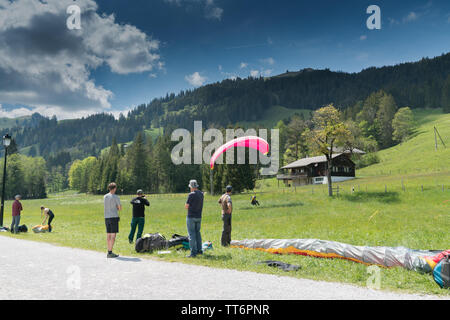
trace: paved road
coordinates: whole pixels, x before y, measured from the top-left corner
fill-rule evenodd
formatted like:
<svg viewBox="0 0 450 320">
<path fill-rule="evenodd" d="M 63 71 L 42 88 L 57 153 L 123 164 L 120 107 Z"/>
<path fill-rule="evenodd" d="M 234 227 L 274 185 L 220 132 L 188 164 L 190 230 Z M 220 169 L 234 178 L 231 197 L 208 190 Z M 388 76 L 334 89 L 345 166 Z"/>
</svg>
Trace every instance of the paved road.
<svg viewBox="0 0 450 320">
<path fill-rule="evenodd" d="M 224 269 L 219 269 L 176 263 L 164 262 L 147 259 L 132 258 L 106 259 L 105 253 L 56 246 L 48 244 L 10 238 L 0 236 L 0 299 L 85 299 L 194 299 L 205 300 L 212 299 L 222 300 L 235 299 L 349 299 L 436 299 L 434 296 L 409 295 L 374 290 L 335 283 L 331 283 Z"/>
</svg>

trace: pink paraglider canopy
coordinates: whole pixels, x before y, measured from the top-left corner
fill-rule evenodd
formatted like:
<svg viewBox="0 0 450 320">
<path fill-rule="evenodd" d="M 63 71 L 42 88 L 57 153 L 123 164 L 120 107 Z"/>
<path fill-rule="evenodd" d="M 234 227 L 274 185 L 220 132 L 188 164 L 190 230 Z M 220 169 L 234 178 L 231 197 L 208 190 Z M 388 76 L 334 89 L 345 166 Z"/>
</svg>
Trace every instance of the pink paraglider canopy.
<svg viewBox="0 0 450 320">
<path fill-rule="evenodd" d="M 230 141 L 218 148 L 215 152 L 211 158 L 210 162 L 210 166 L 211 170 L 214 168 L 214 164 L 218 157 L 229 149 L 235 147 L 243 147 L 255 149 L 259 151 L 264 154 L 267 154 L 269 151 L 269 145 L 266 140 L 256 136 L 248 136 L 246 137 L 240 137 Z"/>
</svg>

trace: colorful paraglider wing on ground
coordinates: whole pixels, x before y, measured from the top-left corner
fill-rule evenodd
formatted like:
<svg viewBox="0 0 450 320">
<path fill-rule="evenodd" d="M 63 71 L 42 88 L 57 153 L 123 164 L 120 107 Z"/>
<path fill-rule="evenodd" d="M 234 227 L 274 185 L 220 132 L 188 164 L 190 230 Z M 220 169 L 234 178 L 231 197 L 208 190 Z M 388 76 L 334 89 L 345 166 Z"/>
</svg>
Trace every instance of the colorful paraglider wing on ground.
<svg viewBox="0 0 450 320">
<path fill-rule="evenodd" d="M 226 143 L 218 148 L 215 152 L 211 158 L 210 162 L 210 166 L 211 170 L 214 168 L 214 164 L 217 159 L 222 153 L 226 152 L 229 148 L 240 147 L 251 148 L 257 150 L 263 154 L 267 154 L 269 151 L 269 145 L 265 139 L 255 136 L 248 136 L 246 137 L 242 137 L 234 139 Z"/>
<path fill-rule="evenodd" d="M 403 247 L 379 247 L 357 246 L 331 241 L 320 240 L 316 239 L 263 239 L 257 240 L 235 240 L 231 242 L 231 247 L 237 248 L 252 249 L 264 251 L 276 254 L 294 254 L 322 258 L 336 258 L 349 260 L 360 263 L 370 265 L 377 265 L 383 267 L 392 267 L 399 266 L 410 270 L 414 270 L 420 272 L 431 273 L 437 263 L 450 253 L 450 250 L 436 254 L 436 251 L 422 250 L 414 250 Z"/>
</svg>

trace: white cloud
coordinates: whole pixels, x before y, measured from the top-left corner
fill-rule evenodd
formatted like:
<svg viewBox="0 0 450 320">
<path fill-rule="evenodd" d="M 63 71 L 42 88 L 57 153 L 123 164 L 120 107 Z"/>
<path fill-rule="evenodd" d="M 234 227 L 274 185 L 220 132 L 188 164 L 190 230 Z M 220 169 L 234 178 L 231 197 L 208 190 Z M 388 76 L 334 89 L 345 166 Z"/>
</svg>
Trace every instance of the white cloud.
<svg viewBox="0 0 450 320">
<path fill-rule="evenodd" d="M 356 60 L 363 62 L 367 61 L 369 58 L 369 54 L 365 52 L 361 52 L 356 55 Z"/>
<path fill-rule="evenodd" d="M 390 25 L 397 25 L 401 23 L 397 20 L 393 18 L 389 17 L 388 20 Z"/>
<path fill-rule="evenodd" d="M 275 64 L 275 60 L 271 57 L 268 58 L 259 60 L 262 62 L 262 63 L 270 65 L 274 65 Z"/>
<path fill-rule="evenodd" d="M 199 4 L 203 6 L 204 13 L 204 17 L 208 19 L 210 19 L 221 20 L 224 12 L 223 8 L 218 7 L 215 3 L 215 0 L 163 0 L 167 3 L 178 6 L 181 6 L 185 4 L 190 6 L 193 4 Z"/>
<path fill-rule="evenodd" d="M 123 74 L 149 72 L 162 65 L 159 54 L 159 41 L 152 39 L 134 26 L 127 24 L 120 24 L 115 21 L 114 15 L 97 14 L 98 6 L 94 0 L 78 0 L 75 4 L 82 8 L 81 30 L 69 30 L 66 25 L 67 15 L 66 8 L 75 3 L 71 0 L 48 0 L 44 1 L 26 0 L 17 0 L 13 2 L 6 0 L 0 0 L 0 103 L 29 106 L 33 110 L 49 116 L 52 111 L 60 118 L 96 113 L 110 109 L 113 93 L 97 84 L 91 76 L 91 72 L 102 65 L 108 66 L 112 73 Z"/>
<path fill-rule="evenodd" d="M 255 78 L 260 76 L 260 71 L 256 70 L 251 70 L 250 72 L 250 76 Z"/>
<path fill-rule="evenodd" d="M 208 19 L 212 19 L 221 20 L 224 10 L 221 8 L 216 6 L 214 2 L 214 0 L 206 0 L 205 11 L 205 17 Z"/>
<path fill-rule="evenodd" d="M 417 20 L 419 16 L 418 14 L 414 12 L 410 12 L 407 16 L 404 17 L 402 21 L 405 23 L 410 22 Z"/>
<path fill-rule="evenodd" d="M 3 107 L 0 103 L 0 118 L 14 118 L 31 115 L 33 113 L 31 110 L 24 107 L 8 110 L 3 109 Z"/>
<path fill-rule="evenodd" d="M 199 72 L 194 72 L 193 74 L 185 76 L 185 80 L 190 84 L 193 86 L 197 87 L 201 86 L 206 82 L 207 78 L 202 76 L 201 76 Z"/>
<path fill-rule="evenodd" d="M 240 68 L 240 69 L 244 69 L 248 67 L 248 63 L 242 62 L 241 61 Z"/>
</svg>

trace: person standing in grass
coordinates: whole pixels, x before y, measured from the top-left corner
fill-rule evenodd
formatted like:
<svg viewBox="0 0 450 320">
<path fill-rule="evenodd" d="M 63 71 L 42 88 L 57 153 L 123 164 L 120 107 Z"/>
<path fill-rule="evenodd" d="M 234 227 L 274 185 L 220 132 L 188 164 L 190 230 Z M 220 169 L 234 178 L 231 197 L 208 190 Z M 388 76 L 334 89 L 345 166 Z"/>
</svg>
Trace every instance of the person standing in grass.
<svg viewBox="0 0 450 320">
<path fill-rule="evenodd" d="M 231 232 L 232 228 L 231 224 L 232 212 L 232 201 L 231 199 L 232 187 L 227 185 L 226 189 L 226 193 L 221 196 L 218 201 L 221 206 L 222 210 L 222 214 L 223 228 L 221 240 L 221 245 L 225 247 L 229 246 L 231 242 Z"/>
<path fill-rule="evenodd" d="M 116 235 L 119 231 L 119 219 L 120 221 L 119 212 L 123 209 L 119 197 L 116 195 L 117 187 L 116 183 L 113 182 L 108 185 L 109 194 L 108 192 L 104 197 L 104 213 L 105 221 L 107 236 L 107 247 L 108 251 L 107 258 L 115 258 L 119 256 L 113 253 L 113 248 L 115 243 Z"/>
<path fill-rule="evenodd" d="M 20 201 L 21 199 L 21 195 L 16 195 L 12 207 L 12 217 L 11 232 L 17 234 L 15 233 L 19 233 L 19 225 L 21 216 L 21 212 L 23 209 L 22 205 Z"/>
<path fill-rule="evenodd" d="M 45 224 L 48 218 L 48 231 L 51 232 L 52 230 L 51 223 L 54 218 L 54 213 L 48 208 L 43 207 L 45 206 L 41 206 L 41 220 L 43 215 L 44 215 L 44 219 L 41 224 L 43 227 Z"/>
<path fill-rule="evenodd" d="M 186 202 L 185 207 L 187 210 L 187 217 L 186 221 L 187 225 L 187 229 L 189 237 L 189 242 L 191 253 L 187 257 L 191 258 L 195 257 L 199 254 L 203 254 L 202 247 L 202 242 L 200 230 L 201 226 L 202 213 L 204 196 L 202 192 L 198 190 L 199 186 L 196 180 L 191 180 L 189 183 L 190 193 Z"/>
<path fill-rule="evenodd" d="M 129 236 L 129 244 L 133 243 L 133 239 L 136 231 L 136 226 L 138 229 L 136 239 L 142 238 L 142 235 L 145 223 L 145 206 L 150 206 L 149 201 L 145 197 L 142 190 L 140 188 L 137 192 L 137 197 L 133 198 L 130 203 L 132 204 L 133 208 L 131 226 L 131 230 Z"/>
</svg>

